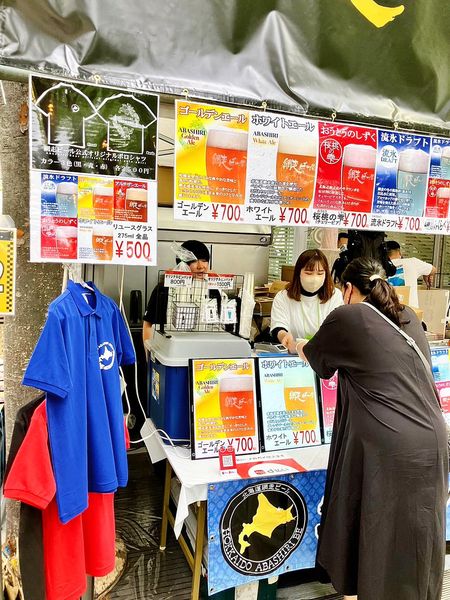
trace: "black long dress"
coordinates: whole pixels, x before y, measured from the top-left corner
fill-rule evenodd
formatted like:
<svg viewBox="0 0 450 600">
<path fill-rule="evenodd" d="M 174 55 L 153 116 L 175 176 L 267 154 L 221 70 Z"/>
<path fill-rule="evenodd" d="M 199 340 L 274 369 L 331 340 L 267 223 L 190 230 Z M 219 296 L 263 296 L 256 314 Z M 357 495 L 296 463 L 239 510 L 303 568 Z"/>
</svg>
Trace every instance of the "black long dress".
<svg viewBox="0 0 450 600">
<path fill-rule="evenodd" d="M 436 392 L 417 353 L 395 329 L 372 309 L 361 304 L 338 307 L 328 316 L 315 336 L 303 349 L 312 367 L 321 378 L 328 378 L 339 370 L 339 389 L 320 530 L 317 562 L 325 569 L 337 591 L 349 595 L 358 594 L 358 600 L 440 600 L 445 556 L 445 515 L 448 479 L 447 433 Z M 414 338 L 425 356 L 430 357 L 430 351 L 421 325 L 413 311 L 407 308 L 402 312 L 403 330 Z"/>
</svg>

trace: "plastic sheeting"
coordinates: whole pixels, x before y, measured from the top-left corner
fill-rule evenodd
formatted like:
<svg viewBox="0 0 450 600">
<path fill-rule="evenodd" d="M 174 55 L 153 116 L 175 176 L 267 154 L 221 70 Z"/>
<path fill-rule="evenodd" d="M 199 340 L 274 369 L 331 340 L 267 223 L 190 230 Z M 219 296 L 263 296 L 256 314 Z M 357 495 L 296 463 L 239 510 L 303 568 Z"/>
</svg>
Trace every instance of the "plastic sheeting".
<svg viewBox="0 0 450 600">
<path fill-rule="evenodd" d="M 450 3 L 444 0 L 356 0 L 135 0 L 131 2 L 115 0 L 4 0 L 0 25 L 1 63 L 12 67 L 77 78 L 89 78 L 96 74 L 108 82 L 179 95 L 186 88 L 190 96 L 258 106 L 265 100 L 270 109 L 329 116 L 334 110 L 341 119 L 346 115 L 361 120 L 409 123 L 424 128 L 448 128 L 450 112 L 448 57 L 449 53 Z"/>
</svg>

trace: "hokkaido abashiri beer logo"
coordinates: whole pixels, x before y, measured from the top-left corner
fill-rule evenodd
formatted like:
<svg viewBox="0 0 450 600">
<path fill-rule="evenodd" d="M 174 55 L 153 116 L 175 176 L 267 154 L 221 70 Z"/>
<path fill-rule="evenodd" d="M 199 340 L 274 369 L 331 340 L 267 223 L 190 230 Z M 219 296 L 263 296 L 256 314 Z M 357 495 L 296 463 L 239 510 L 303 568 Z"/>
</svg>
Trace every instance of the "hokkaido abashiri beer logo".
<svg viewBox="0 0 450 600">
<path fill-rule="evenodd" d="M 245 575 L 259 575 L 268 574 L 278 569 L 299 546 L 304 536 L 308 520 L 306 502 L 298 490 L 287 482 L 279 481 L 268 481 L 264 483 L 249 485 L 230 499 L 222 514 L 220 525 L 221 547 L 225 559 L 234 570 Z"/>
<path fill-rule="evenodd" d="M 102 342 L 98 347 L 99 361 L 99 365 L 101 370 L 107 370 L 111 369 L 114 363 L 115 357 L 115 350 L 113 345 L 109 342 Z"/>
</svg>

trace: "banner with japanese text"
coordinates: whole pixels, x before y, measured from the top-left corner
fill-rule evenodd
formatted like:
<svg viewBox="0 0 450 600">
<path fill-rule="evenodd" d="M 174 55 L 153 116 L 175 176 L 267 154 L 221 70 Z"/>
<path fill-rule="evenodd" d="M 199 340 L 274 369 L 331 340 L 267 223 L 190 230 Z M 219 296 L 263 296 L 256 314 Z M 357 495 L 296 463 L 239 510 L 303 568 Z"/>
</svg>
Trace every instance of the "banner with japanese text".
<svg viewBox="0 0 450 600">
<path fill-rule="evenodd" d="M 256 453 L 260 450 L 255 377 L 255 362 L 252 358 L 237 359 L 198 359 L 190 361 L 192 406 L 191 411 L 191 442 L 192 458 L 197 459 L 217 457 L 222 446 L 233 446 L 237 455 Z"/>
<path fill-rule="evenodd" d="M 450 139 L 408 132 L 318 120 L 289 115 L 184 101 L 176 101 L 174 217 L 178 219 L 293 226 L 298 225 L 428 233 L 450 233 L 449 203 L 450 199 Z"/>
<path fill-rule="evenodd" d="M 0 315 L 15 315 L 15 291 L 16 269 L 16 250 L 17 230 L 14 228 L 0 228 Z"/>
<path fill-rule="evenodd" d="M 36 262 L 71 262 L 109 264 L 144 265 L 156 265 L 157 209 L 157 124 L 159 104 L 159 96 L 139 91 L 107 87 L 93 84 L 30 76 L 30 113 L 31 117 L 30 138 L 30 222 L 31 230 L 30 259 Z"/>
<path fill-rule="evenodd" d="M 320 521 L 326 474 L 325 469 L 280 476 L 230 481 L 208 485 L 207 512 L 208 536 L 208 593 L 212 594 L 257 580 L 276 576 L 286 572 L 314 567 L 317 548 L 317 534 Z"/>
<path fill-rule="evenodd" d="M 270 357 L 258 359 L 258 367 L 260 391 L 260 399 L 263 431 L 262 443 L 265 451 L 279 450 L 316 445 L 320 445 L 321 440 L 316 379 L 315 374 L 309 365 L 300 359 L 292 356 L 285 357 Z"/>
</svg>

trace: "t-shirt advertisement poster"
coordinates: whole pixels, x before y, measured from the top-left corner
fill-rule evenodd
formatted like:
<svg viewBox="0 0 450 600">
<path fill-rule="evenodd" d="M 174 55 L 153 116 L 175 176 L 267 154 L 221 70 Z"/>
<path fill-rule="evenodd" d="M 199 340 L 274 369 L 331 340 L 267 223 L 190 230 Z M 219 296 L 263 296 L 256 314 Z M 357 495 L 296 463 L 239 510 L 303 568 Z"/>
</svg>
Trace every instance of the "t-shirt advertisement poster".
<svg viewBox="0 0 450 600">
<path fill-rule="evenodd" d="M 178 219 L 271 225 L 340 227 L 364 230 L 410 231 L 428 233 L 449 232 L 450 139 L 394 130 L 382 130 L 374 127 L 319 120 L 259 110 L 248 110 L 187 101 L 176 102 L 174 217 Z"/>
<path fill-rule="evenodd" d="M 263 434 L 262 444 L 265 451 L 282 450 L 317 445 L 321 444 L 321 438 L 317 394 L 316 378 L 315 374 L 308 364 L 298 358 L 292 357 L 259 358 L 258 366 Z"/>
<path fill-rule="evenodd" d="M 31 260 L 35 262 L 59 262 L 138 265 L 156 265 L 157 213 L 157 123 L 159 107 L 159 96 L 150 93 L 82 82 L 30 76 L 30 192 Z"/>
<path fill-rule="evenodd" d="M 333 377 L 327 380 L 320 380 L 321 394 L 321 403 L 324 439 L 324 443 L 327 444 L 331 443 L 332 433 L 337 400 L 338 378 L 337 371 Z"/>
<path fill-rule="evenodd" d="M 240 359 L 196 359 L 190 361 L 191 401 L 191 437 L 192 459 L 218 457 L 220 447 L 232 445 L 237 455 L 258 453 L 260 448 L 258 425 L 254 358 Z"/>
<path fill-rule="evenodd" d="M 321 516 L 321 508 L 325 484 L 326 470 L 319 470 L 293 474 L 247 480 L 234 480 L 208 486 L 207 510 L 208 532 L 208 589 L 209 595 L 259 579 L 276 576 L 289 571 L 314 567 L 317 547 L 317 532 Z"/>
</svg>

